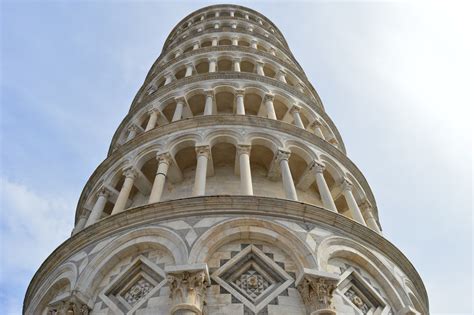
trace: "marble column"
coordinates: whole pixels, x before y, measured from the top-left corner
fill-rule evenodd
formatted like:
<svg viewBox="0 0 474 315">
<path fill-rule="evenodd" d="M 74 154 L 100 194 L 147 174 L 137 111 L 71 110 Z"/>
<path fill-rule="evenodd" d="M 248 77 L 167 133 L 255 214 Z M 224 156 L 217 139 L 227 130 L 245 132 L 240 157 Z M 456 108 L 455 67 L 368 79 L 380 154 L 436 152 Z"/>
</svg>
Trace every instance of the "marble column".
<svg viewBox="0 0 474 315">
<path fill-rule="evenodd" d="M 219 23 L 215 23 L 214 25 L 214 29 L 219 29 L 220 28 L 220 24 Z"/>
<path fill-rule="evenodd" d="M 186 68 L 185 77 L 188 77 L 192 75 L 194 66 L 192 62 L 186 64 Z"/>
<path fill-rule="evenodd" d="M 304 125 L 301 118 L 300 113 L 301 107 L 297 105 L 295 105 L 290 109 L 290 113 L 292 114 L 294 120 L 294 124 L 298 127 L 304 129 Z"/>
<path fill-rule="evenodd" d="M 252 40 L 251 43 L 250 47 L 254 49 L 258 49 L 257 43 L 259 43 L 255 40 Z"/>
<path fill-rule="evenodd" d="M 238 58 L 234 58 L 233 61 L 233 70 L 236 72 L 241 72 L 240 65 L 240 59 Z"/>
<path fill-rule="evenodd" d="M 309 127 L 313 128 L 314 132 L 314 134 L 321 138 L 321 139 L 325 140 L 325 138 L 321 128 L 322 126 L 321 122 L 318 120 L 316 120 L 312 122 Z"/>
<path fill-rule="evenodd" d="M 184 107 L 185 101 L 184 97 L 180 97 L 176 99 L 176 103 L 177 102 L 173 117 L 172 118 L 172 122 L 177 121 L 182 119 L 182 115 Z"/>
<path fill-rule="evenodd" d="M 90 211 L 84 209 L 83 212 L 79 218 L 78 222 L 75 225 L 71 233 L 71 235 L 75 235 L 76 234 L 80 231 L 86 227 L 86 225 L 88 218 L 88 213 L 90 217 Z"/>
<path fill-rule="evenodd" d="M 102 188 L 98 193 L 97 195 L 98 197 L 95 203 L 87 221 L 85 225 L 85 227 L 86 227 L 95 223 L 101 218 L 104 209 L 108 199 L 109 193 L 105 188 Z"/>
<path fill-rule="evenodd" d="M 230 11 L 230 16 L 233 17 L 235 16 L 235 12 L 234 11 Z"/>
<path fill-rule="evenodd" d="M 287 151 L 279 150 L 276 157 L 278 163 L 279 163 L 281 171 L 283 188 L 284 188 L 286 198 L 288 199 L 297 201 L 298 200 L 296 191 L 294 183 L 289 165 L 289 159 L 291 152 Z"/>
<path fill-rule="evenodd" d="M 168 170 L 171 163 L 171 157 L 169 153 L 164 153 L 157 155 L 158 165 L 157 170 L 148 203 L 152 203 L 159 202 L 161 199 L 162 194 L 166 180 Z"/>
<path fill-rule="evenodd" d="M 240 169 L 240 177 L 241 195 L 253 195 L 253 191 L 251 171 L 250 162 L 250 154 L 251 146 L 242 144 L 237 146 L 237 153 L 239 157 Z"/>
<path fill-rule="evenodd" d="M 206 185 L 207 170 L 207 166 L 210 155 L 210 147 L 206 145 L 201 146 L 196 146 L 197 163 L 195 176 L 195 180 L 192 195 L 195 196 L 200 196 L 205 195 Z"/>
<path fill-rule="evenodd" d="M 195 50 L 199 49 L 200 45 L 199 42 L 194 42 L 193 45 L 193 50 Z"/>
<path fill-rule="evenodd" d="M 168 72 L 164 75 L 165 79 L 164 85 L 167 85 L 173 81 L 173 77 L 174 77 L 172 73 Z"/>
<path fill-rule="evenodd" d="M 273 47 L 271 47 L 270 50 L 270 54 L 274 56 L 276 56 L 276 49 Z"/>
<path fill-rule="evenodd" d="M 235 90 L 236 102 L 236 114 L 239 115 L 245 115 L 244 96 L 244 92 L 246 92 L 242 89 L 238 89 L 240 90 Z"/>
<path fill-rule="evenodd" d="M 380 234 L 382 234 L 373 213 L 373 207 L 371 203 L 366 199 L 361 203 L 360 207 L 364 219 L 368 227 L 373 230 Z"/>
<path fill-rule="evenodd" d="M 210 279 L 208 269 L 206 264 L 191 264 L 189 265 L 166 266 L 165 269 L 168 284 L 172 301 L 172 306 L 170 312 L 171 315 L 202 315 L 204 303 L 207 287 L 210 287 Z"/>
<path fill-rule="evenodd" d="M 128 135 L 126 141 L 127 142 L 135 138 L 136 135 L 138 131 L 138 127 L 137 126 L 133 124 L 134 125 L 131 125 L 128 129 Z"/>
<path fill-rule="evenodd" d="M 203 115 L 212 115 L 213 113 L 213 107 L 214 91 L 212 90 L 205 90 L 205 97 L 206 95 L 205 102 L 205 106 Z"/>
<path fill-rule="evenodd" d="M 232 45 L 234 46 L 238 46 L 238 37 L 232 37 Z"/>
<path fill-rule="evenodd" d="M 182 53 L 182 51 L 183 50 L 179 49 L 175 52 L 175 58 L 179 57 Z"/>
<path fill-rule="evenodd" d="M 332 211 L 337 212 L 337 209 L 335 204 L 331 193 L 326 181 L 324 177 L 324 173 L 325 166 L 315 161 L 313 163 L 312 170 L 314 172 L 316 180 L 316 184 L 318 188 L 323 206 L 324 207 Z"/>
<path fill-rule="evenodd" d="M 237 29 L 237 23 L 232 23 L 231 26 L 232 29 Z"/>
<path fill-rule="evenodd" d="M 274 108 L 273 99 L 274 101 L 274 95 L 270 94 L 266 94 L 264 98 L 264 103 L 266 108 L 267 114 L 267 118 L 276 120 L 276 114 Z"/>
<path fill-rule="evenodd" d="M 287 83 L 286 78 L 286 72 L 283 70 L 279 70 L 277 74 L 276 75 L 277 80 L 278 80 L 284 83 Z"/>
<path fill-rule="evenodd" d="M 217 59 L 215 58 L 210 58 L 209 61 L 209 73 L 211 73 L 216 72 L 217 64 Z"/>
<path fill-rule="evenodd" d="M 148 112 L 149 116 L 149 119 L 147 125 L 145 129 L 145 132 L 149 131 L 155 128 L 156 126 L 157 120 L 159 115 L 159 111 L 157 109 L 153 108 Z"/>
<path fill-rule="evenodd" d="M 212 44 L 210 45 L 214 46 L 218 46 L 218 38 L 217 37 L 213 37 L 212 40 Z"/>
<path fill-rule="evenodd" d="M 112 215 L 119 213 L 125 210 L 125 207 L 129 197 L 132 187 L 133 189 L 134 182 L 137 176 L 137 175 L 136 171 L 132 169 L 134 168 L 128 168 L 124 173 L 125 179 L 112 211 Z"/>
<path fill-rule="evenodd" d="M 260 61 L 257 61 L 256 64 L 256 71 L 258 75 L 265 76 L 264 69 L 264 63 Z"/>
<path fill-rule="evenodd" d="M 360 210 L 354 196 L 352 192 L 353 185 L 348 179 L 344 179 L 343 183 L 342 184 L 342 191 L 351 214 L 352 218 L 356 221 L 363 225 L 366 225 Z"/>
</svg>

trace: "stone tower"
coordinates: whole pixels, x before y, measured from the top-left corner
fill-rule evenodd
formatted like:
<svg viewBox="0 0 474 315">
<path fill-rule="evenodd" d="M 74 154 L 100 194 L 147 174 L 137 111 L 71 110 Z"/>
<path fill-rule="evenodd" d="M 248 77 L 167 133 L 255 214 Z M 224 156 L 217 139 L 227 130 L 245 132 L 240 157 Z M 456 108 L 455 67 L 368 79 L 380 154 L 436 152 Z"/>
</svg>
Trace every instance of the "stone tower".
<svg viewBox="0 0 474 315">
<path fill-rule="evenodd" d="M 24 314 L 143 314 L 170 314 L 183 315 L 216 314 L 428 314 L 427 293 L 418 273 L 404 255 L 382 236 L 375 199 L 362 173 L 347 156 L 338 130 L 326 113 L 318 95 L 292 54 L 282 34 L 272 22 L 260 13 L 236 5 L 214 5 L 191 13 L 174 28 L 112 140 L 108 154 L 89 179 L 79 199 L 73 235 L 56 249 L 38 270 L 30 284 L 24 302 Z"/>
</svg>

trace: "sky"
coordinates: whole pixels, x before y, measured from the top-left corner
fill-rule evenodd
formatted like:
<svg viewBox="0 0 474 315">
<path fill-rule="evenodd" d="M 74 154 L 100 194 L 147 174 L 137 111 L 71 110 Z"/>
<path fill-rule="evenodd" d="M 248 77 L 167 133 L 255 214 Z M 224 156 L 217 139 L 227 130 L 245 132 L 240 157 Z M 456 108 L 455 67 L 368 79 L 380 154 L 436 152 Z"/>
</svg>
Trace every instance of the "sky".
<svg viewBox="0 0 474 315">
<path fill-rule="evenodd" d="M 473 20 L 473 7 L 469 2 L 451 1 L 440 2 L 314 1 L 233 2 L 257 10 L 272 20 L 284 34 L 294 55 L 317 90 L 327 111 L 342 135 L 348 154 L 367 178 L 377 201 L 384 236 L 393 243 L 409 258 L 420 274 L 428 291 L 431 314 L 471 314 L 473 297 L 472 188 L 472 141 L 474 69 Z M 205 1 L 1 1 L 1 30 L 0 211 L 0 314 L 20 314 L 24 295 L 29 282 L 40 265 L 55 248 L 70 236 L 77 200 L 88 178 L 105 157 L 113 134 L 126 113 L 147 72 L 160 53 L 165 39 L 176 23 L 192 11 L 217 2 Z"/>
</svg>

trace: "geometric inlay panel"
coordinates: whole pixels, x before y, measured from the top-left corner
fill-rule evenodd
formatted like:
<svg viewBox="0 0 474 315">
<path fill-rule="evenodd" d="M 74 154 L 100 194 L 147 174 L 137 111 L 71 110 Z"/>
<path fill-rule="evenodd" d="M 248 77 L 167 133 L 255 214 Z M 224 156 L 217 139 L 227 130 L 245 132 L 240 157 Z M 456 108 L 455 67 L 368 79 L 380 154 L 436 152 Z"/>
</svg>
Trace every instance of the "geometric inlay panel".
<svg viewBox="0 0 474 315">
<path fill-rule="evenodd" d="M 106 305 L 112 310 L 114 314 L 131 314 L 139 308 L 157 291 L 166 283 L 166 279 L 164 271 L 155 264 L 143 256 L 139 256 L 108 285 L 99 295 Z"/>
<path fill-rule="evenodd" d="M 338 285 L 338 289 L 344 298 L 360 313 L 364 315 L 369 314 L 377 314 L 388 313 L 389 307 L 380 295 L 354 268 L 350 267 L 344 272 Z"/>
<path fill-rule="evenodd" d="M 210 277 L 254 312 L 257 313 L 281 293 L 290 286 L 293 281 L 291 276 L 277 264 L 254 245 L 249 245 L 213 273 Z"/>
</svg>

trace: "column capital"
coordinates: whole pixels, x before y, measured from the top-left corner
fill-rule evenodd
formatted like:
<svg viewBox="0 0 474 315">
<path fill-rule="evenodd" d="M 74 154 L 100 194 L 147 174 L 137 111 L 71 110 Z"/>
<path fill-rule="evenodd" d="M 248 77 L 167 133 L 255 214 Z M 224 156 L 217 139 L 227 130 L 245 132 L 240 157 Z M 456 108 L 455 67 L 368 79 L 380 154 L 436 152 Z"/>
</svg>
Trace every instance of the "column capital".
<svg viewBox="0 0 474 315">
<path fill-rule="evenodd" d="M 212 89 L 206 89 L 208 90 L 204 90 L 204 93 L 206 97 L 214 97 L 214 90 Z"/>
<path fill-rule="evenodd" d="M 320 162 L 315 160 L 316 161 L 313 161 L 311 166 L 310 169 L 316 173 L 323 173 L 325 169 L 325 165 L 321 163 Z"/>
<path fill-rule="evenodd" d="M 193 46 L 198 45 L 199 46 L 200 45 L 200 41 L 198 40 L 197 40 L 193 42 Z"/>
<path fill-rule="evenodd" d="M 173 76 L 173 74 L 172 73 L 168 71 L 169 72 L 166 72 L 162 75 L 166 78 L 172 78 Z"/>
<path fill-rule="evenodd" d="M 232 35 L 231 40 L 239 40 L 239 37 L 237 36 L 233 36 Z M 235 25 L 237 24 L 235 23 L 234 23 Z"/>
<path fill-rule="evenodd" d="M 195 149 L 197 156 L 206 156 L 206 158 L 209 158 L 210 152 L 211 152 L 210 147 L 209 145 L 197 145 L 195 148 Z"/>
<path fill-rule="evenodd" d="M 256 65 L 264 67 L 262 66 L 264 66 L 264 62 L 260 60 L 258 60 L 257 62 L 256 60 Z"/>
<path fill-rule="evenodd" d="M 249 144 L 238 144 L 237 147 L 237 151 L 238 155 L 244 154 L 248 154 L 249 156 L 251 149 L 251 145 Z"/>
<path fill-rule="evenodd" d="M 147 112 L 150 115 L 155 114 L 159 115 L 160 113 L 159 109 L 155 107 L 150 108 Z"/>
<path fill-rule="evenodd" d="M 251 42 L 251 44 L 258 44 L 258 40 L 254 39 L 252 39 Z"/>
<path fill-rule="evenodd" d="M 136 170 L 132 167 L 129 167 L 125 169 L 124 168 L 123 175 L 127 178 L 135 179 L 136 178 L 138 174 Z"/>
<path fill-rule="evenodd" d="M 245 94 L 245 90 L 243 89 L 236 89 L 234 92 L 237 98 L 239 96 L 244 96 Z"/>
<path fill-rule="evenodd" d="M 129 132 L 130 131 L 138 131 L 138 127 L 137 125 L 133 123 L 134 124 L 132 124 L 127 128 Z"/>
<path fill-rule="evenodd" d="M 97 197 L 104 197 L 108 198 L 108 197 L 110 194 L 110 192 L 108 188 L 104 186 L 105 187 L 101 187 L 97 193 Z"/>
<path fill-rule="evenodd" d="M 191 311 L 197 315 L 201 315 L 206 294 L 206 290 L 210 285 L 210 279 L 207 264 L 194 264 L 190 265 L 167 266 L 165 270 L 170 291 L 170 297 L 173 301 L 173 306 L 170 311 L 171 315 L 183 310 Z"/>
<path fill-rule="evenodd" d="M 278 149 L 277 154 L 276 152 L 276 157 L 275 157 L 277 162 L 281 162 L 282 160 L 286 160 L 288 161 L 290 157 L 291 153 L 290 151 L 287 151 L 283 149 Z"/>
<path fill-rule="evenodd" d="M 366 198 L 359 204 L 360 209 L 364 212 L 367 212 L 365 211 L 369 210 L 373 209 L 373 207 L 370 201 Z"/>
<path fill-rule="evenodd" d="M 290 113 L 299 113 L 302 107 L 298 105 L 297 106 L 296 104 L 292 106 L 290 110 Z"/>
<path fill-rule="evenodd" d="M 217 62 L 217 58 L 215 57 L 209 57 L 208 60 L 209 62 L 213 62 L 216 63 Z"/>
<path fill-rule="evenodd" d="M 268 101 L 272 101 L 273 102 L 275 95 L 273 94 L 266 94 L 264 97 L 264 102 Z"/>
<path fill-rule="evenodd" d="M 310 123 L 309 126 L 311 128 L 321 128 L 322 126 L 322 124 L 320 120 L 316 119 Z"/>
<path fill-rule="evenodd" d="M 342 190 L 345 191 L 352 191 L 353 185 L 352 183 L 348 178 L 344 178 L 341 184 L 342 184 Z"/>
<path fill-rule="evenodd" d="M 89 315 L 90 309 L 84 301 L 77 296 L 74 292 L 65 298 L 61 299 L 61 300 L 49 305 L 47 314 L 50 315 L 66 314 L 81 315 Z"/>
<path fill-rule="evenodd" d="M 158 163 L 162 163 L 171 164 L 172 158 L 171 154 L 168 152 L 159 152 L 156 154 L 156 158 L 158 162 Z"/>
<path fill-rule="evenodd" d="M 302 274 L 297 281 L 297 288 L 304 302 L 308 314 L 336 314 L 332 305 L 331 306 L 334 290 L 336 289 L 339 278 L 337 275 L 305 268 Z"/>
<path fill-rule="evenodd" d="M 239 57 L 233 57 L 232 60 L 234 62 L 240 62 L 241 60 L 241 58 Z"/>
<path fill-rule="evenodd" d="M 175 97 L 174 100 L 178 103 L 180 102 L 185 103 L 186 101 L 185 96 L 177 96 L 179 97 Z"/>
<path fill-rule="evenodd" d="M 194 67 L 194 62 L 190 61 L 188 62 L 186 62 L 185 65 L 187 67 L 192 66 L 190 67 Z"/>
</svg>

